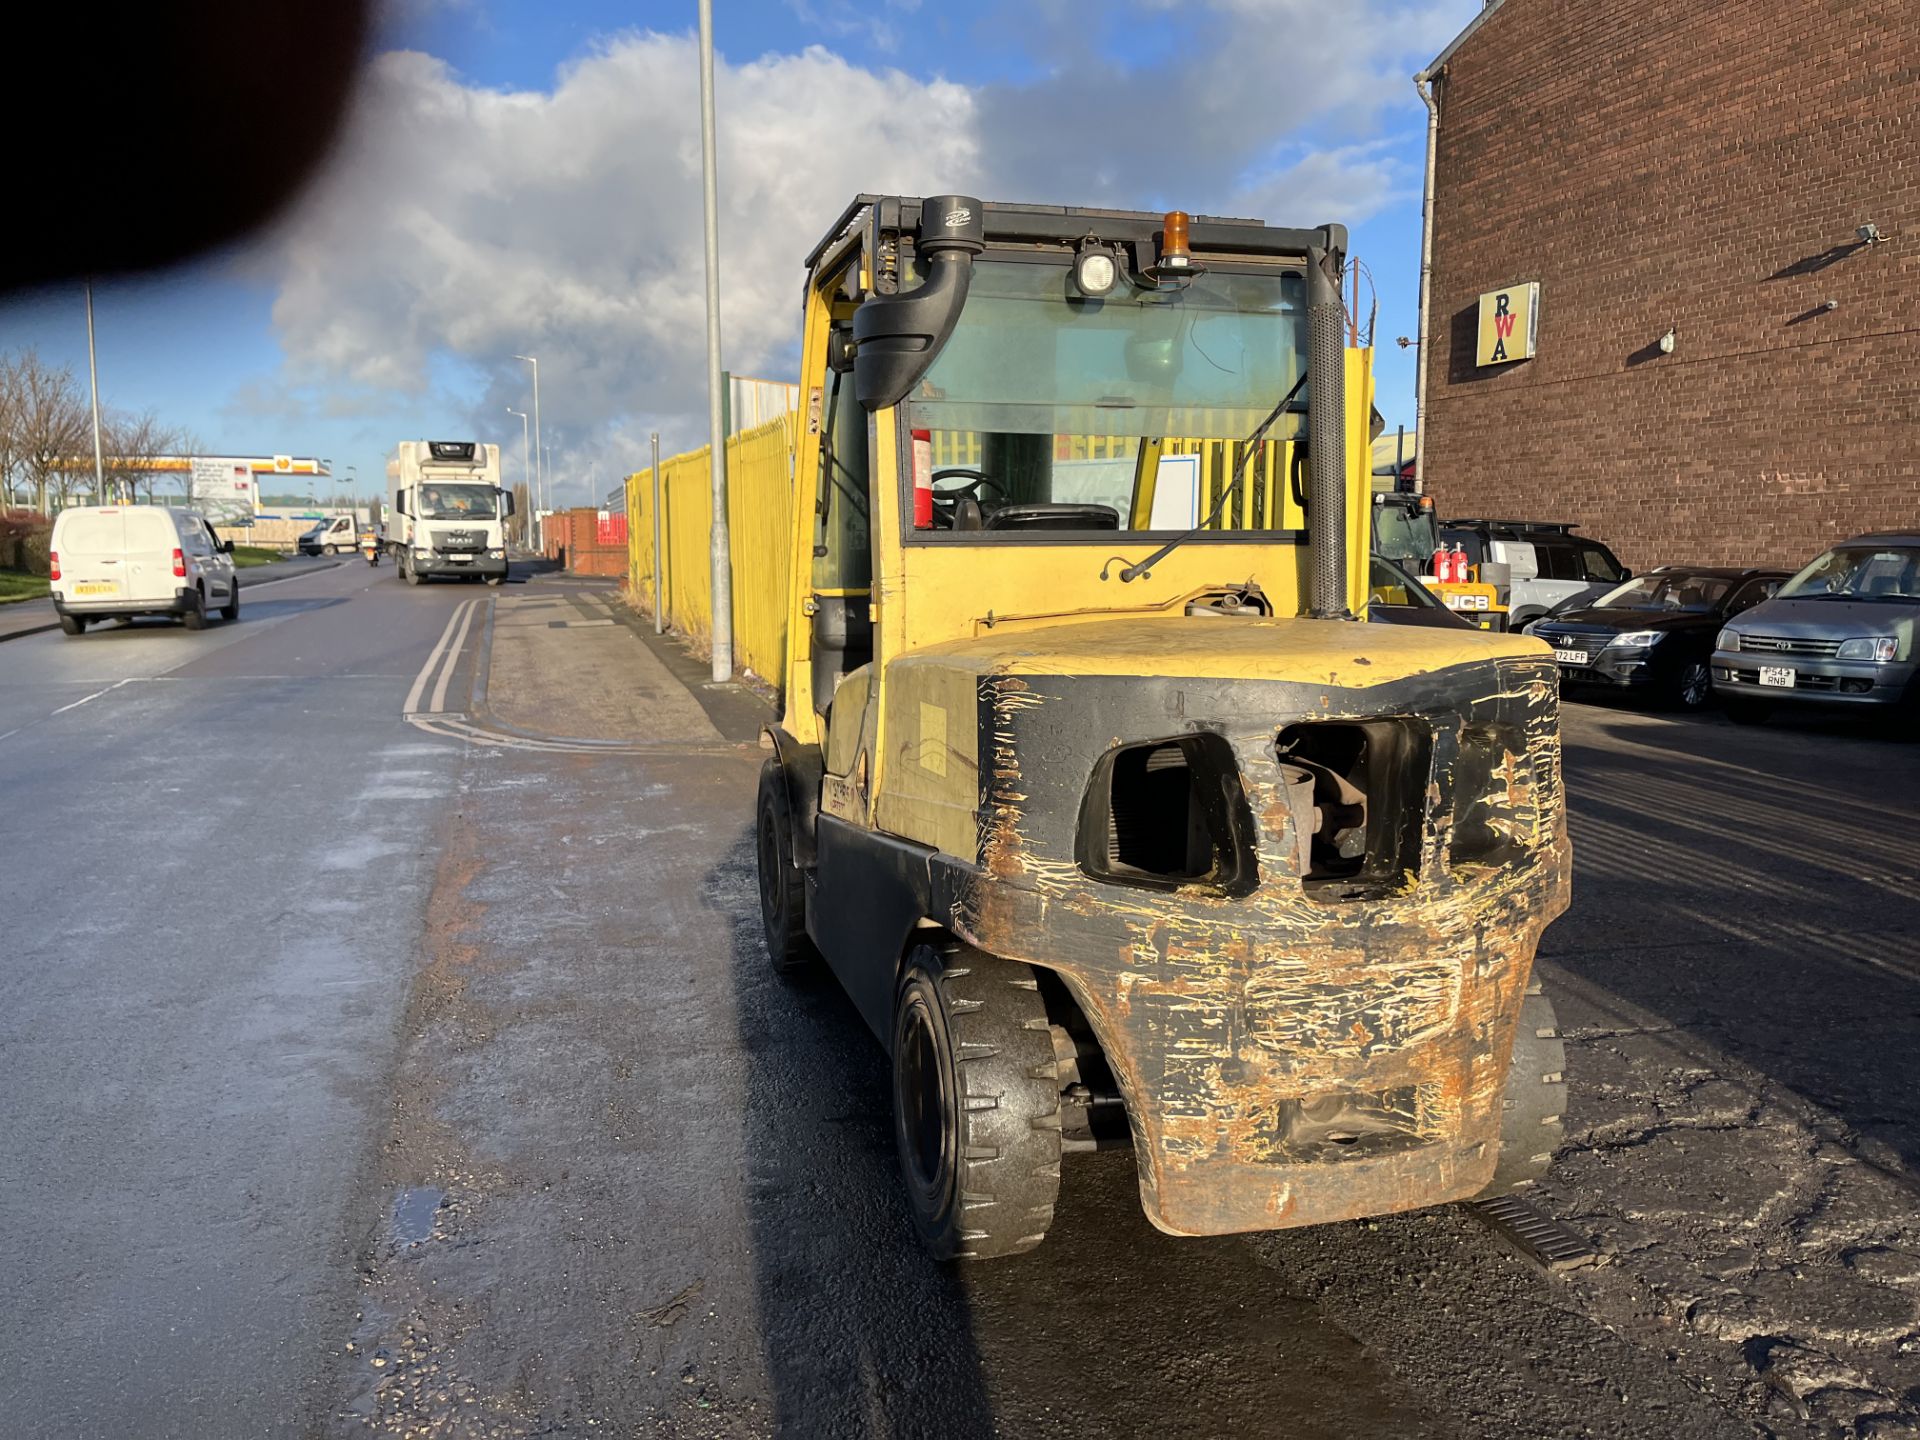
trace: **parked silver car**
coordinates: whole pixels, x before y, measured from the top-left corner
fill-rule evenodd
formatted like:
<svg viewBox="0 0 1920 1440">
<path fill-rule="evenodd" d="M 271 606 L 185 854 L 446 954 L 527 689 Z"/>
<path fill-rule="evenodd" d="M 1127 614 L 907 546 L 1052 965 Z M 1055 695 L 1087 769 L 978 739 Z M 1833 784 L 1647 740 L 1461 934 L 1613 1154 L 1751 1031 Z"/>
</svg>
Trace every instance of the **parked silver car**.
<svg viewBox="0 0 1920 1440">
<path fill-rule="evenodd" d="M 1920 713 L 1920 680 L 1916 680 L 1916 621 L 1920 621 L 1920 531 L 1860 535 L 1828 551 L 1784 584 L 1773 597 L 1746 612 L 1720 631 L 1711 663 L 1713 686 L 1732 719 L 1745 722 L 1763 721 L 1778 703 L 1902 707 Z"/>
</svg>

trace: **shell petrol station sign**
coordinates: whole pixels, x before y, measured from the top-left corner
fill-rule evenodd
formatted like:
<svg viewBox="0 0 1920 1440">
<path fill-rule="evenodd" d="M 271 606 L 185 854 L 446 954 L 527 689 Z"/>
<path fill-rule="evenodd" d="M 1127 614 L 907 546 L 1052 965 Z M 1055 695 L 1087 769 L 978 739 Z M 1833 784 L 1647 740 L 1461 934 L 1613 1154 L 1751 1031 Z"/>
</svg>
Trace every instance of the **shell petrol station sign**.
<svg viewBox="0 0 1920 1440">
<path fill-rule="evenodd" d="M 1481 368 L 1533 358 L 1536 349 L 1540 285 L 1536 282 L 1528 282 L 1483 294 L 1479 298 L 1478 336 L 1476 363 Z"/>
</svg>

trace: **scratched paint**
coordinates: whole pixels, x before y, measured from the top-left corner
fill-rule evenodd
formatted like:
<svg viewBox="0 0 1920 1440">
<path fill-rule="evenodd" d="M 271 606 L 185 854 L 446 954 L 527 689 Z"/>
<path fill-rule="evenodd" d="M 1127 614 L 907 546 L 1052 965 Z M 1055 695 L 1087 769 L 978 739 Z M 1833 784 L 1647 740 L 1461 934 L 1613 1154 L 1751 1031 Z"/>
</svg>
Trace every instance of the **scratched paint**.
<svg viewBox="0 0 1920 1440">
<path fill-rule="evenodd" d="M 1316 1223 L 1442 1203 L 1476 1194 L 1492 1178 L 1507 1060 L 1539 933 L 1568 903 L 1568 856 L 1560 789 L 1557 689 L 1549 663 L 1514 647 L 1437 673 L 1383 663 L 1386 682 L 1353 689 L 1326 683 L 1069 675 L 1034 664 L 978 670 L 981 753 L 977 864 L 964 867 L 950 924 L 969 944 L 1059 972 L 1099 1036 L 1127 1104 L 1145 1211 L 1163 1230 L 1191 1234 Z M 1110 745 L 1159 739 L 1209 729 L 1229 740 L 1254 826 L 1259 881 L 1251 894 L 1233 898 L 1197 885 L 1153 891 L 1094 879 L 1077 863 L 1075 827 L 1092 766 Z M 1361 900 L 1331 901 L 1306 887 L 1276 732 L 1299 719 L 1359 720 L 1407 716 L 1429 729 L 1428 774 L 1411 789 L 1419 814 L 1417 866 Z"/>
</svg>

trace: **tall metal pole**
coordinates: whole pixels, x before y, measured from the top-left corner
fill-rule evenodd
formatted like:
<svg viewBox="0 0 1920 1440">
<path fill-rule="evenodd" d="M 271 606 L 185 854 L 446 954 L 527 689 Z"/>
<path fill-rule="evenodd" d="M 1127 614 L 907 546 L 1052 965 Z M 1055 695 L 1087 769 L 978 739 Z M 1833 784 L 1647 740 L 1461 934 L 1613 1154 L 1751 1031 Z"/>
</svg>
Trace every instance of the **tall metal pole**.
<svg viewBox="0 0 1920 1440">
<path fill-rule="evenodd" d="M 531 550 L 532 514 L 536 501 L 528 456 L 528 417 L 526 412 L 521 412 L 506 406 L 507 413 L 520 417 L 523 425 L 523 464 L 522 473 L 524 482 L 528 484 L 528 514 L 522 518 L 523 539 Z"/>
<path fill-rule="evenodd" d="M 95 350 L 93 304 L 91 281 L 85 285 L 91 399 L 95 478 L 96 482 L 95 495 L 97 504 L 105 504 L 103 448 Z"/>
<path fill-rule="evenodd" d="M 536 512 L 543 508 L 550 508 L 550 498 L 546 493 L 543 439 L 540 422 L 539 363 L 536 357 L 516 354 L 515 358 L 528 362 L 532 366 L 534 406 L 533 414 L 534 442 L 535 489 L 532 498 Z M 542 546 L 544 550 L 544 525 L 540 526 Z"/>
<path fill-rule="evenodd" d="M 656 635 L 664 633 L 663 586 L 664 554 L 662 548 L 662 512 L 661 508 L 662 482 L 660 463 L 660 437 L 657 431 L 651 433 L 652 461 L 652 497 L 654 613 Z"/>
<path fill-rule="evenodd" d="M 699 40 L 703 170 L 711 482 L 712 496 L 711 554 L 712 655 L 710 673 L 713 682 L 726 682 L 732 679 L 733 651 L 731 600 L 730 541 L 727 505 L 726 444 L 722 397 L 716 138 L 713 68 L 712 0 L 699 0 Z"/>
</svg>

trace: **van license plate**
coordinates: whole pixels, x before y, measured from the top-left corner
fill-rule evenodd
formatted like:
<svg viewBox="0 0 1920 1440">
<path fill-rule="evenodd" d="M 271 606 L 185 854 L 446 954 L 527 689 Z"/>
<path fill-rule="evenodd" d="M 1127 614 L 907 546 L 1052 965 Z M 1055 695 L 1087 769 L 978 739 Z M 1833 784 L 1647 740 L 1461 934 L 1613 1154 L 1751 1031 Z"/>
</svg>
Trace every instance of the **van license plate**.
<svg viewBox="0 0 1920 1440">
<path fill-rule="evenodd" d="M 1768 667 L 1764 666 L 1759 669 L 1758 677 L 1760 685 L 1781 688 L 1794 688 L 1796 683 L 1796 671 L 1790 667 Z"/>
<path fill-rule="evenodd" d="M 1589 662 L 1589 652 L 1584 650 L 1556 649 L 1554 653 L 1557 662 L 1563 665 L 1578 666 L 1585 667 Z"/>
<path fill-rule="evenodd" d="M 112 595 L 119 593 L 119 586 L 117 582 L 86 582 L 74 585 L 74 594 L 79 595 Z"/>
</svg>

